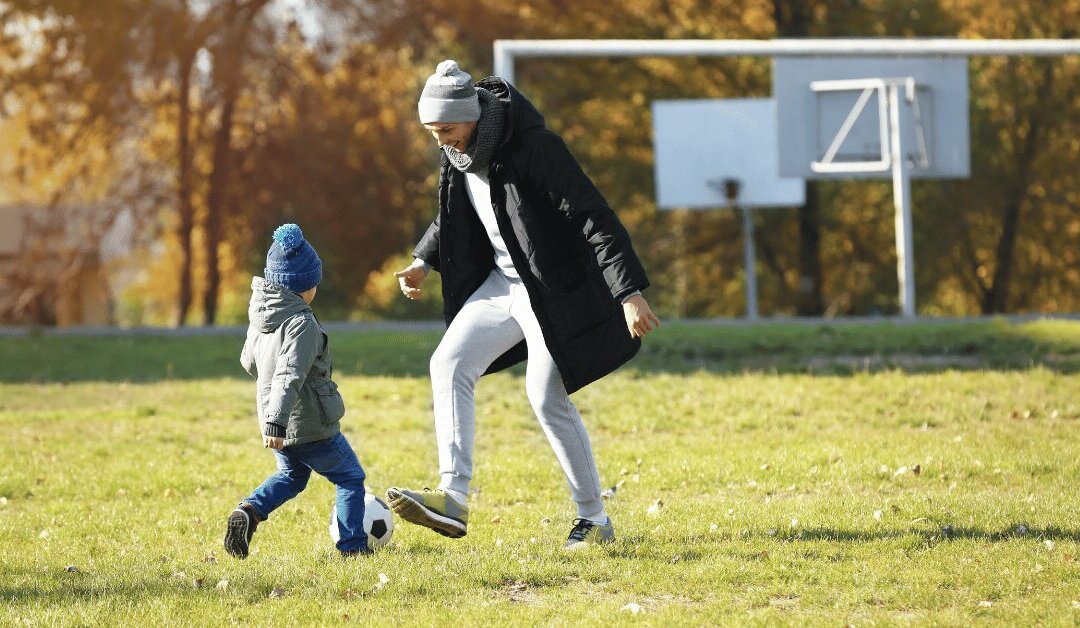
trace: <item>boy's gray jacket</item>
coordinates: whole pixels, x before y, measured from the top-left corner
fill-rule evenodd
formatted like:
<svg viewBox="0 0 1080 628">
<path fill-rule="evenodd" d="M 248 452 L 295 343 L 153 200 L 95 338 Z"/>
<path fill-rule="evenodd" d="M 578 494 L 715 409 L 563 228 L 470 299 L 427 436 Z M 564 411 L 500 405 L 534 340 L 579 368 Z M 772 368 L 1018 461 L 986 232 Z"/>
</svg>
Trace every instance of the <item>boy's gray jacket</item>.
<svg viewBox="0 0 1080 628">
<path fill-rule="evenodd" d="M 256 395 L 261 434 L 272 436 L 284 436 L 284 446 L 296 445 L 331 437 L 340 431 L 340 420 L 344 414 L 344 402 L 331 378 L 332 370 L 328 338 L 307 303 L 296 293 L 269 283 L 260 277 L 253 277 L 252 294 L 249 306 L 249 326 L 240 362 L 250 375 L 257 378 Z"/>
</svg>

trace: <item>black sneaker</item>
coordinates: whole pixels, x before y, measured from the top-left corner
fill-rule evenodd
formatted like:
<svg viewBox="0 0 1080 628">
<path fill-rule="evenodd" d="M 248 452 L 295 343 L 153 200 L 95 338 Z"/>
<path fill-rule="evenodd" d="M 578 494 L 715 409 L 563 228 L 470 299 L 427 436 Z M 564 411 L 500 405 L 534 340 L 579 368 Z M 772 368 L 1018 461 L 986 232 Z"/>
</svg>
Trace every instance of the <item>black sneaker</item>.
<svg viewBox="0 0 1080 628">
<path fill-rule="evenodd" d="M 241 503 L 230 515 L 227 522 L 227 529 L 224 541 L 224 546 L 228 554 L 241 559 L 248 557 L 250 542 L 259 522 L 253 507 L 246 503 Z"/>
</svg>

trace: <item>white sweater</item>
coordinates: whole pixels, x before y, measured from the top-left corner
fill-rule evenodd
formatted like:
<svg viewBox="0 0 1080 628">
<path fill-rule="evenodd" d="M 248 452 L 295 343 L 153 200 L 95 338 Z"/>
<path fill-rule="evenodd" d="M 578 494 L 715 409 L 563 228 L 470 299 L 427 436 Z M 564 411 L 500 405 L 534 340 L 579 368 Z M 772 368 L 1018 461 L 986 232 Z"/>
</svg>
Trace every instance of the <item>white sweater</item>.
<svg viewBox="0 0 1080 628">
<path fill-rule="evenodd" d="M 514 265 L 498 226 L 491 200 L 490 186 L 487 177 L 472 173 L 465 173 L 465 179 L 468 196 L 484 227 L 495 252 L 495 264 L 508 279 L 519 280 L 520 276 Z"/>
</svg>

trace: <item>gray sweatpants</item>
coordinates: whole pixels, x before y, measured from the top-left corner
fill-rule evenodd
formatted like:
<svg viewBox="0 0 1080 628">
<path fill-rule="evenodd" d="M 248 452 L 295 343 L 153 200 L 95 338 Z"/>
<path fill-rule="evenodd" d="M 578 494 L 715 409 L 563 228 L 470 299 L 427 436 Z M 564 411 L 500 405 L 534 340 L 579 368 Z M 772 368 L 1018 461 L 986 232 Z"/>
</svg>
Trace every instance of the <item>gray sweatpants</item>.
<svg viewBox="0 0 1080 628">
<path fill-rule="evenodd" d="M 579 517 L 591 517 L 603 513 L 600 483 L 588 435 L 578 411 L 568 397 L 559 372 L 546 346 L 526 290 L 520 281 L 508 279 L 496 269 L 470 298 L 452 322 L 431 359 L 430 368 L 434 399 L 434 412 L 441 478 L 440 488 L 457 490 L 467 495 L 472 474 L 475 426 L 474 391 L 477 381 L 492 362 L 523 339 L 527 342 L 526 392 L 531 405 L 564 471 Z"/>
</svg>

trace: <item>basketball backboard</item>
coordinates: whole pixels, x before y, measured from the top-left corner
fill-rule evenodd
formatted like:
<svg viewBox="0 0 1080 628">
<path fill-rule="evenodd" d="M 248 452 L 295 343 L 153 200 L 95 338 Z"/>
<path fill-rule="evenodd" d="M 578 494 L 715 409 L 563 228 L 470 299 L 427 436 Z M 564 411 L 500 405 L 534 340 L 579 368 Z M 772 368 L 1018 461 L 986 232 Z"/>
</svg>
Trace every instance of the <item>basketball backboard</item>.
<svg viewBox="0 0 1080 628">
<path fill-rule="evenodd" d="M 776 102 L 771 99 L 732 99 L 728 100 L 666 100 L 652 102 L 657 205 L 662 209 L 689 208 L 702 209 L 728 206 L 728 202 L 721 189 L 724 179 L 739 180 L 738 206 L 743 207 L 780 207 L 801 206 L 804 202 L 805 185 L 802 178 L 783 178 L 778 175 L 777 114 Z"/>
<path fill-rule="evenodd" d="M 905 155 L 913 178 L 964 178 L 970 175 L 967 60 L 963 58 L 829 57 L 775 57 L 773 72 L 773 87 L 778 109 L 778 143 L 785 148 L 779 155 L 779 173 L 784 176 L 800 176 L 808 178 L 890 178 L 886 112 L 887 84 L 903 84 L 906 97 L 902 100 L 899 114 Z M 865 165 L 863 169 L 844 166 L 855 163 Z"/>
</svg>

